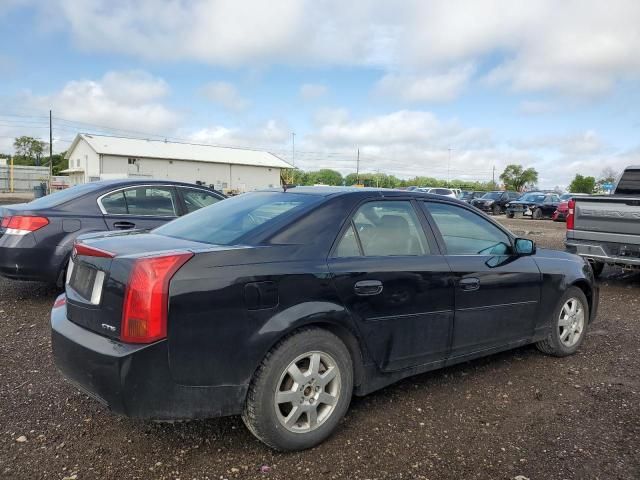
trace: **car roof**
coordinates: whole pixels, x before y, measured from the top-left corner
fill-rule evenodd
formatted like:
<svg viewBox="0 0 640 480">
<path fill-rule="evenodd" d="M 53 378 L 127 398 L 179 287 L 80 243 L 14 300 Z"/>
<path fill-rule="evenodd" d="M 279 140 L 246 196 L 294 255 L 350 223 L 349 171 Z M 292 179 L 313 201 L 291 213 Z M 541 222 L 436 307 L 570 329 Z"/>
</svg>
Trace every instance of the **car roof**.
<svg viewBox="0 0 640 480">
<path fill-rule="evenodd" d="M 294 187 L 288 187 L 286 190 L 282 188 L 274 188 L 258 190 L 260 192 L 280 192 L 296 194 L 312 195 L 325 197 L 350 196 L 368 197 L 375 198 L 403 197 L 405 198 L 409 197 L 440 200 L 447 199 L 460 203 L 464 203 L 452 198 L 417 190 L 411 190 L 413 191 L 386 188 L 366 187 L 351 187 L 329 186 L 299 186 Z"/>
<path fill-rule="evenodd" d="M 203 188 L 208 189 L 208 187 L 204 185 L 197 185 L 193 183 L 182 182 L 170 180 L 152 179 L 135 179 L 127 178 L 125 179 L 117 179 L 101 180 L 89 183 L 96 185 L 97 188 L 105 187 L 133 185 L 165 184 L 172 185 L 178 185 Z"/>
</svg>

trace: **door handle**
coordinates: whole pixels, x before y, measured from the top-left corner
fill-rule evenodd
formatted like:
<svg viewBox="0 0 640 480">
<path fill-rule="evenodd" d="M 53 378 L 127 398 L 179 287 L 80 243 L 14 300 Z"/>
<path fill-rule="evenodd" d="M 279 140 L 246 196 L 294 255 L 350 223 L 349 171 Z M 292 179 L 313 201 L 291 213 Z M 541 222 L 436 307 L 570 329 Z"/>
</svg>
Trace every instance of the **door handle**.
<svg viewBox="0 0 640 480">
<path fill-rule="evenodd" d="M 129 229 L 133 229 L 135 226 L 135 224 L 131 222 L 123 221 L 119 221 L 121 222 L 114 222 L 114 224 L 113 225 L 115 229 L 125 230 Z"/>
<path fill-rule="evenodd" d="M 474 291 L 479 289 L 480 287 L 480 280 L 477 278 L 472 278 L 474 277 L 470 278 L 465 278 L 461 280 L 460 280 L 459 284 L 462 290 L 467 291 Z"/>
<path fill-rule="evenodd" d="M 364 280 L 357 282 L 354 286 L 354 291 L 356 295 L 363 296 L 371 296 L 380 294 L 383 290 L 383 285 L 381 281 L 377 280 Z"/>
</svg>

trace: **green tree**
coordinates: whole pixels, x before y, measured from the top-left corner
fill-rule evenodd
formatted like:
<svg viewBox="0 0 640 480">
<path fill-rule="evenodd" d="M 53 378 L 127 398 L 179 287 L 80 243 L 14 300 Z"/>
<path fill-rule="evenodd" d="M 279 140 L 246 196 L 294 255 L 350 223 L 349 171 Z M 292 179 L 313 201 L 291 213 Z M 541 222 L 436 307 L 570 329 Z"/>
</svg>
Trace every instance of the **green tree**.
<svg viewBox="0 0 640 480">
<path fill-rule="evenodd" d="M 45 148 L 49 144 L 28 136 L 22 136 L 15 138 L 14 143 L 15 154 L 14 159 L 14 163 L 18 165 L 39 165 L 42 155 L 45 150 Z"/>
<path fill-rule="evenodd" d="M 309 172 L 309 179 L 311 184 L 323 184 L 328 185 L 339 186 L 343 184 L 343 178 L 341 174 L 337 171 L 330 169 L 323 169 L 313 172 Z"/>
<path fill-rule="evenodd" d="M 590 176 L 585 177 L 577 173 L 575 177 L 571 183 L 568 190 L 572 193 L 584 193 L 589 194 L 593 193 L 595 188 L 596 182 L 595 178 Z"/>
<path fill-rule="evenodd" d="M 523 169 L 522 165 L 511 164 L 508 165 L 500 176 L 500 178 L 504 183 L 506 188 L 511 190 L 520 191 L 525 187 L 535 185 L 538 180 L 538 174 L 536 170 L 532 168 Z"/>
</svg>

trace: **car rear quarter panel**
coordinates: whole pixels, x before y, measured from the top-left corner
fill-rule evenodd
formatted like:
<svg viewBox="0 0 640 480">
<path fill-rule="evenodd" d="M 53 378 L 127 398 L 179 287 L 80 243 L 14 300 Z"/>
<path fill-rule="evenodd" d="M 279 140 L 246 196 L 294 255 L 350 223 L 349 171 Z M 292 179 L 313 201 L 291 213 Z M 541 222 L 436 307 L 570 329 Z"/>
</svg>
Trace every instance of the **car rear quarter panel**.
<svg viewBox="0 0 640 480">
<path fill-rule="evenodd" d="M 542 273 L 543 279 L 539 314 L 535 329 L 535 340 L 539 339 L 547 335 L 551 327 L 554 313 L 561 295 L 572 286 L 577 286 L 583 290 L 590 305 L 591 320 L 596 317 L 598 302 L 598 290 L 590 266 L 579 257 L 562 252 L 540 249 L 536 255 L 535 260 Z"/>
<path fill-rule="evenodd" d="M 235 251 L 198 254 L 179 271 L 171 282 L 168 333 L 170 369 L 175 382 L 185 385 L 247 385 L 255 370 L 270 349 L 289 332 L 304 325 L 320 322 L 336 324 L 352 330 L 349 316 L 338 300 L 330 278 L 326 262 L 309 260 L 286 260 L 296 257 L 297 246 L 273 247 L 239 249 Z M 276 297 L 260 298 L 255 295 L 255 285 L 264 286 L 276 292 Z"/>
</svg>

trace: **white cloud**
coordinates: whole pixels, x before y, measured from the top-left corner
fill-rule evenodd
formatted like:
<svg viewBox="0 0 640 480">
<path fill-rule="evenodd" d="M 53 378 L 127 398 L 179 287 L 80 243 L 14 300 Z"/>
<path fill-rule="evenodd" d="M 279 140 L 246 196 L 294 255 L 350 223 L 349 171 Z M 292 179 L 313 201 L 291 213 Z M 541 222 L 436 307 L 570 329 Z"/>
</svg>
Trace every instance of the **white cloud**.
<svg viewBox="0 0 640 480">
<path fill-rule="evenodd" d="M 247 108 L 251 104 L 248 100 L 242 97 L 235 86 L 227 82 L 218 81 L 220 82 L 211 82 L 202 87 L 201 91 L 204 96 L 211 101 L 220 105 L 229 110 L 237 111 L 241 111 Z"/>
<path fill-rule="evenodd" d="M 189 140 L 197 143 L 216 144 L 220 145 L 266 149 L 267 150 L 278 150 L 289 141 L 291 131 L 287 125 L 272 119 L 261 124 L 248 127 L 231 127 L 220 125 L 215 125 L 184 134 Z"/>
<path fill-rule="evenodd" d="M 545 101 L 540 101 L 526 100 L 521 102 L 519 108 L 519 112 L 526 115 L 535 115 L 551 113 L 557 110 L 557 105 L 551 102 Z"/>
<path fill-rule="evenodd" d="M 384 95 L 398 98 L 406 102 L 445 102 L 455 99 L 461 92 L 468 82 L 474 71 L 473 65 L 458 66 L 442 73 L 433 73 L 420 75 L 412 74 L 404 74 L 388 73 L 377 82 L 375 89 L 377 93 Z"/>
<path fill-rule="evenodd" d="M 328 91 L 327 86 L 320 84 L 303 84 L 300 88 L 299 95 L 304 99 L 309 100 L 318 98 L 324 96 Z"/>
<path fill-rule="evenodd" d="M 516 2 L 511 0 L 407 1 L 401 3 L 365 2 L 275 0 L 271 2 L 240 2 L 153 0 L 55 0 L 41 3 L 44 9 L 57 2 L 60 16 L 66 20 L 65 28 L 79 48 L 89 51 L 116 52 L 154 60 L 193 60 L 223 66 L 320 65 L 371 66 L 393 74 L 385 81 L 413 85 L 410 97 L 422 98 L 437 85 L 428 77 L 420 79 L 420 72 L 433 72 L 454 85 L 464 83 L 461 72 L 450 74 L 470 63 L 493 65 L 486 79 L 495 86 L 504 84 L 517 91 L 558 91 L 575 95 L 598 95 L 611 90 L 618 80 L 640 76 L 640 37 L 636 34 L 640 20 L 640 2 L 633 0 L 610 2 L 587 0 Z M 457 88 L 442 89 L 445 95 L 454 96 Z"/>
</svg>

